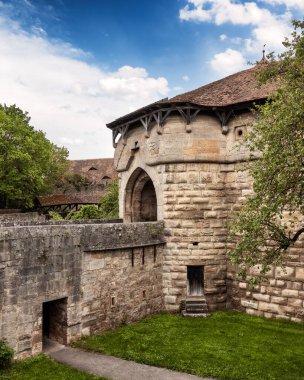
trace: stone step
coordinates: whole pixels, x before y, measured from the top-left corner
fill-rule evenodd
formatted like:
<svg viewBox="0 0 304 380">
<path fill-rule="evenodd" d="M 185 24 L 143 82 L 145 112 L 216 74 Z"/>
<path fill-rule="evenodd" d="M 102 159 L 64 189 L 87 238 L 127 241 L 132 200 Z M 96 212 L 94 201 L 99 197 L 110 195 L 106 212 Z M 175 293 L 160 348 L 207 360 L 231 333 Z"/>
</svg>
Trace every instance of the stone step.
<svg viewBox="0 0 304 380">
<path fill-rule="evenodd" d="M 183 311 L 183 315 L 186 316 L 190 316 L 197 317 L 202 316 L 200 317 L 205 317 L 210 315 L 208 311 L 208 306 L 204 297 L 198 297 L 192 296 L 194 297 L 187 297 L 185 301 L 185 310 Z"/>
<path fill-rule="evenodd" d="M 203 309 L 208 310 L 208 309 L 207 305 L 195 304 L 191 305 L 185 305 L 185 308 L 188 309 Z"/>
<path fill-rule="evenodd" d="M 185 304 L 190 305 L 198 305 L 196 304 L 203 305 L 207 305 L 206 301 L 186 301 Z"/>
<path fill-rule="evenodd" d="M 185 311 L 183 311 L 182 315 L 185 317 L 206 317 L 210 316 L 210 313 L 189 313 Z"/>
<path fill-rule="evenodd" d="M 194 308 L 189 308 L 185 309 L 186 312 L 197 313 L 204 313 L 208 312 L 208 309 Z"/>
</svg>

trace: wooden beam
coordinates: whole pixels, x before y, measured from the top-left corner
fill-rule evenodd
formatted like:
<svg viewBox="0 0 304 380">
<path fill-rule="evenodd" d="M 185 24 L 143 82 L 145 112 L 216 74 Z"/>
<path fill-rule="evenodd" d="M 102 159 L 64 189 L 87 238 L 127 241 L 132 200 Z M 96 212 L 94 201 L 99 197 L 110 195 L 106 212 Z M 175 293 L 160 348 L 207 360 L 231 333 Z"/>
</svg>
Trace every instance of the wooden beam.
<svg viewBox="0 0 304 380">
<path fill-rule="evenodd" d="M 229 120 L 234 113 L 235 112 L 231 109 L 227 111 L 219 110 L 215 110 L 215 113 L 219 120 L 221 124 L 222 132 L 225 136 L 228 133 L 229 129 L 228 124 Z"/>
</svg>

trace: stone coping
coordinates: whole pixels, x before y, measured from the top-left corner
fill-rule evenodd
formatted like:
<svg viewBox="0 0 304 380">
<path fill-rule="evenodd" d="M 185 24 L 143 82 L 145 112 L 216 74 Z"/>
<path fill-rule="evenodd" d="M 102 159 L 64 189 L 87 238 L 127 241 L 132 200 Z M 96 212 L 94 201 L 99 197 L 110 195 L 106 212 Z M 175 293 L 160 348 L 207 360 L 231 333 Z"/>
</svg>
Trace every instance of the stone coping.
<svg viewBox="0 0 304 380">
<path fill-rule="evenodd" d="M 102 224 L 112 224 L 123 223 L 123 219 L 104 220 L 98 219 L 91 219 L 89 220 L 75 220 L 53 221 L 38 221 L 22 222 L 14 221 L 16 222 L 9 221 L 11 222 L 0 222 L 0 228 L 3 227 L 7 227 L 38 226 L 45 226 L 58 225 L 56 226 L 64 225 L 62 226 L 71 225 L 81 225 Z"/>
<path fill-rule="evenodd" d="M 112 247 L 96 248 L 89 248 L 84 250 L 84 252 L 88 253 L 92 253 L 96 252 L 96 253 L 109 251 L 121 249 L 125 249 L 140 248 L 149 247 L 158 245 L 162 245 L 166 244 L 166 241 L 164 240 L 158 240 L 154 241 L 151 241 L 147 243 L 143 244 L 135 243 L 136 244 L 118 245 Z"/>
</svg>

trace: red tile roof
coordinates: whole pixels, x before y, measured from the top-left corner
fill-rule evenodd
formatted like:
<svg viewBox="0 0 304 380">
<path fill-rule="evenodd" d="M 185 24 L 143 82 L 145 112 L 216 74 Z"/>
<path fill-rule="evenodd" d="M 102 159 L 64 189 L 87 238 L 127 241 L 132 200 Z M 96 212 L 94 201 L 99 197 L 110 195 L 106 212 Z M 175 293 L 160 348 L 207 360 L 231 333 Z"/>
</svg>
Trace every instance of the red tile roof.
<svg viewBox="0 0 304 380">
<path fill-rule="evenodd" d="M 114 166 L 114 158 L 100 158 L 98 159 L 72 160 L 69 161 L 70 165 L 70 170 L 72 173 L 79 174 L 91 180 L 93 183 L 98 184 L 103 183 L 102 179 L 105 177 L 112 179 L 117 179 L 117 173 Z"/>
<path fill-rule="evenodd" d="M 84 193 L 62 194 L 57 194 L 45 196 L 39 196 L 38 199 L 39 202 L 42 207 L 61 205 L 78 204 L 97 204 L 100 202 L 100 198 L 104 195 L 104 191 L 95 191 L 97 192 Z"/>
<path fill-rule="evenodd" d="M 239 72 L 226 77 L 188 92 L 181 94 L 169 99 L 163 99 L 157 102 L 148 105 L 122 117 L 115 120 L 107 125 L 110 129 L 122 124 L 133 120 L 137 117 L 142 116 L 146 113 L 160 108 L 164 108 L 173 105 L 180 105 L 186 103 L 207 108 L 212 108 L 217 107 L 222 108 L 251 103 L 257 101 L 266 99 L 278 86 L 274 83 L 270 83 L 260 86 L 257 80 L 256 75 L 259 69 L 265 65 L 265 61 L 262 60 L 253 67 Z"/>
<path fill-rule="evenodd" d="M 249 69 L 231 75 L 219 80 L 203 86 L 191 91 L 174 97 L 169 100 L 169 102 L 190 102 L 197 105 L 212 107 L 224 107 L 238 104 L 245 103 L 267 98 L 276 88 L 276 84 L 272 83 L 265 85 L 259 86 L 256 77 L 257 72 L 261 65 L 257 64 L 257 65 Z"/>
</svg>

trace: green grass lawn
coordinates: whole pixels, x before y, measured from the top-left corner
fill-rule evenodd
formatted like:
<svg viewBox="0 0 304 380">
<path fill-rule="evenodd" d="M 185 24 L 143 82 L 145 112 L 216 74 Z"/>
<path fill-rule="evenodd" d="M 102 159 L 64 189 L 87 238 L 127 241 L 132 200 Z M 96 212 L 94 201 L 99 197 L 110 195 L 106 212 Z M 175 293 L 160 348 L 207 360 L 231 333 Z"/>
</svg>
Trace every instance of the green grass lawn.
<svg viewBox="0 0 304 380">
<path fill-rule="evenodd" d="M 75 343 L 75 346 L 108 354 L 127 359 L 156 366 L 169 368 L 198 375 L 230 380 L 262 379 L 273 380 L 304 380 L 304 325 L 249 316 L 245 314 L 233 312 L 218 312 L 207 318 L 185 318 L 177 315 L 167 314 L 155 315 L 133 325 L 123 326 L 113 331 L 90 337 L 86 337 Z"/>
<path fill-rule="evenodd" d="M 103 378 L 87 374 L 57 363 L 43 355 L 39 355 L 32 358 L 25 360 L 16 362 L 11 369 L 7 370 L 0 370 L 0 380 L 107 380 Z"/>
</svg>

